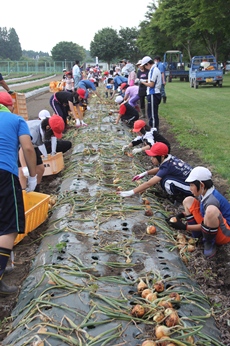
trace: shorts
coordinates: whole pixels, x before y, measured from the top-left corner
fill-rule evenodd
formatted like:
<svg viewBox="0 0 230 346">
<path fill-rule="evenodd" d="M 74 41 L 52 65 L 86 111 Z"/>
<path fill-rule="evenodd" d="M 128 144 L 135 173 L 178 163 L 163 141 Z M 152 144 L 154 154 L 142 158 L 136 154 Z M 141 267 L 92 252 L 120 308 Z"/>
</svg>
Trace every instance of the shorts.
<svg viewBox="0 0 230 346">
<path fill-rule="evenodd" d="M 0 169 L 0 236 L 13 233 L 17 233 L 21 234 L 25 232 L 25 219 L 23 199 L 21 186 L 18 177 L 7 171 Z"/>
<path fill-rule="evenodd" d="M 35 149 L 36 159 L 36 164 L 37 166 L 43 164 L 42 158 L 41 155 L 42 155 L 38 147 L 33 148 Z M 21 167 L 21 164 L 19 159 L 18 162 L 18 167 Z"/>
<path fill-rule="evenodd" d="M 217 245 L 221 245 L 230 242 L 230 237 L 225 236 L 224 232 L 223 234 L 224 229 L 230 230 L 230 226 L 220 212 L 219 221 L 220 219 L 220 225 L 219 225 L 216 237 L 216 241 L 215 241 Z M 194 199 L 193 203 L 189 210 L 192 215 L 193 215 L 195 220 L 197 224 L 201 224 L 203 220 L 203 218 L 200 212 L 200 203 L 198 200 Z"/>
</svg>

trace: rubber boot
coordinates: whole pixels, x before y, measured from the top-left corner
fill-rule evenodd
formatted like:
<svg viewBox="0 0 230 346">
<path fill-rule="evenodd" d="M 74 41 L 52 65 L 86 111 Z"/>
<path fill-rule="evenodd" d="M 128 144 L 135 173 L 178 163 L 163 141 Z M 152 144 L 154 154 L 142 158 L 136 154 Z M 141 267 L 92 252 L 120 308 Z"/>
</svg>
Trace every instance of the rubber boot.
<svg viewBox="0 0 230 346">
<path fill-rule="evenodd" d="M 34 192 L 40 192 L 40 184 L 37 184 L 34 190 Z"/>
<path fill-rule="evenodd" d="M 0 281 L 0 295 L 5 295 L 3 296 L 7 295 L 14 294 L 18 292 L 18 287 L 14 286 L 9 286 L 5 284 L 1 279 Z"/>
<path fill-rule="evenodd" d="M 11 249 L 7 249 L 7 248 L 0 247 L 0 281 L 2 278 L 7 264 L 9 257 L 10 259 Z"/>
<path fill-rule="evenodd" d="M 211 228 L 207 227 L 203 222 L 201 225 L 202 232 L 203 234 L 204 252 L 204 256 L 207 258 L 212 258 L 216 253 L 216 245 L 215 241 L 218 229 L 216 228 Z"/>
<path fill-rule="evenodd" d="M 105 92 L 106 98 L 108 98 L 108 92 Z"/>
<path fill-rule="evenodd" d="M 163 96 L 163 103 L 166 103 L 167 97 L 165 96 Z"/>
</svg>

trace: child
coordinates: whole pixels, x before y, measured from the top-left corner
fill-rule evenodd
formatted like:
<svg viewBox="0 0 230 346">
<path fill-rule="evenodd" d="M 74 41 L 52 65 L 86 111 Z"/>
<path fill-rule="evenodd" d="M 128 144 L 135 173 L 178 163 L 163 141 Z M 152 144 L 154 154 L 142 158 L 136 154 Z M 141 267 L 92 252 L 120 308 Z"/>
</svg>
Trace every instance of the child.
<svg viewBox="0 0 230 346">
<path fill-rule="evenodd" d="M 141 193 L 150 187 L 155 185 L 159 182 L 163 190 L 164 190 L 176 200 L 182 197 L 190 196 L 192 195 L 189 187 L 189 183 L 185 181 L 193 167 L 176 157 L 169 154 L 169 150 L 167 145 L 163 143 L 157 142 L 152 146 L 150 150 L 145 151 L 147 155 L 151 156 L 151 160 L 154 166 L 156 167 L 148 171 L 142 173 L 133 177 L 132 181 L 137 181 L 148 175 L 155 175 L 150 180 L 129 191 L 122 191 L 116 192 L 123 197 L 129 197 L 137 193 Z"/>
<path fill-rule="evenodd" d="M 168 146 L 169 152 L 170 154 L 170 144 L 167 139 L 166 139 L 160 134 L 158 132 L 156 128 L 150 128 L 150 126 L 146 124 L 146 122 L 142 120 L 138 120 L 134 122 L 134 125 L 133 132 L 137 133 L 138 135 L 132 142 L 127 145 L 123 145 L 122 150 L 123 152 L 131 148 L 141 144 L 144 145 L 140 148 L 136 148 L 131 151 L 134 155 L 138 153 L 143 152 L 146 150 L 150 149 L 156 142 L 160 142 L 164 143 Z"/>
<path fill-rule="evenodd" d="M 74 90 L 74 80 L 72 76 L 72 73 L 70 72 L 66 72 L 66 76 L 64 80 L 63 78 L 63 82 L 65 82 L 65 88 L 64 90 L 69 92 L 73 92 Z"/>
<path fill-rule="evenodd" d="M 139 115 L 136 109 L 130 105 L 127 101 L 125 103 L 122 96 L 117 96 L 115 100 L 116 103 L 120 105 L 118 110 L 117 113 L 119 113 L 115 123 L 118 124 L 120 120 L 124 122 L 129 127 L 133 127 L 134 122 L 139 119 Z"/>
<path fill-rule="evenodd" d="M 202 236 L 204 244 L 204 255 L 207 259 L 213 257 L 216 253 L 216 245 L 221 245 L 230 242 L 230 202 L 216 190 L 213 184 L 211 171 L 206 168 L 201 166 L 196 166 L 190 173 L 186 180 L 186 182 L 190 184 L 190 189 L 193 195 L 193 196 L 185 198 L 183 202 L 184 209 L 184 213 L 178 214 L 176 217 L 176 222 L 171 222 L 171 218 L 166 221 L 174 228 L 189 231 L 187 232 L 192 232 L 193 237 L 197 237 Z M 187 222 L 183 223 L 180 218 L 185 218 Z"/>
</svg>

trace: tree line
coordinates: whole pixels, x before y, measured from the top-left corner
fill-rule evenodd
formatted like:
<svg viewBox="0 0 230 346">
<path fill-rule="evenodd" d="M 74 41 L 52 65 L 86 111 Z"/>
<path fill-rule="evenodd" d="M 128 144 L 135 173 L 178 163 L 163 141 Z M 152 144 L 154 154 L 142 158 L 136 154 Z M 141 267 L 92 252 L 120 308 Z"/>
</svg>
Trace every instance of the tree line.
<svg viewBox="0 0 230 346">
<path fill-rule="evenodd" d="M 90 44 L 90 52 L 86 51 L 83 47 L 73 42 L 63 41 L 56 44 L 51 50 L 51 58 L 48 53 L 28 51 L 22 51 L 18 36 L 14 28 L 0 28 L 0 59 L 20 60 L 36 56 L 49 58 L 55 61 L 73 60 L 86 61 L 86 59 L 98 57 L 100 61 L 104 61 L 110 64 L 120 59 L 125 58 L 135 62 L 145 55 L 153 56 L 157 54 L 162 56 L 166 50 L 181 50 L 184 56 L 184 60 L 190 61 L 191 57 L 195 55 L 203 55 L 210 54 L 214 55 L 219 62 L 223 61 L 230 60 L 230 0 L 217 0 L 213 1 L 207 0 L 150 0 L 145 17 L 138 27 L 121 27 L 118 31 L 110 27 L 104 28 L 95 33 L 93 40 Z"/>
</svg>

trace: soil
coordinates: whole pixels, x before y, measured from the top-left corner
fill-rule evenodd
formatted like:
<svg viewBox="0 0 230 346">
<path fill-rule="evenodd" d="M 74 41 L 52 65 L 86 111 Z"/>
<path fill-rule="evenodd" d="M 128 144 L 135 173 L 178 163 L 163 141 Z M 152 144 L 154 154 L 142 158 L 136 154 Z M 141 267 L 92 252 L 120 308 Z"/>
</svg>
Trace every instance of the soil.
<svg viewBox="0 0 230 346">
<path fill-rule="evenodd" d="M 198 243 L 195 252 L 191 253 L 187 266 L 193 279 L 198 282 L 205 295 L 209 298 L 210 302 L 213 307 L 213 317 L 215 318 L 217 326 L 221 333 L 221 338 L 224 345 L 230 346 L 230 286 L 230 243 L 222 246 L 218 248 L 216 256 L 210 260 L 206 260 L 203 255 L 202 243 Z M 39 239 L 41 234 L 47 229 L 47 221 L 36 230 L 28 234 L 14 249 L 15 262 L 15 267 L 9 274 L 5 275 L 4 279 L 7 284 L 20 286 L 29 273 L 32 261 L 35 256 L 40 243 Z M 191 150 L 181 148 L 175 137 L 171 131 L 171 127 L 164 119 L 160 119 L 160 131 L 169 141 L 171 145 L 171 152 L 175 155 L 185 160 L 193 166 L 202 165 L 200 158 Z M 17 295 L 5 297 L 0 297 L 0 321 L 3 321 L 0 325 L 0 342 L 6 335 L 7 328 L 10 322 L 10 315 L 17 302 Z M 41 192 L 49 194 L 55 194 L 60 186 L 61 178 L 61 174 L 54 176 L 44 177 L 41 186 Z M 173 214 L 177 213 L 183 209 L 181 204 L 172 204 L 166 197 L 160 199 L 164 209 Z M 224 196 L 229 189 L 227 183 L 220 177 L 215 177 L 215 186 Z M 143 164 L 148 167 L 149 161 L 147 157 L 143 159 Z M 162 192 L 161 188 L 156 187 L 153 192 Z"/>
</svg>

